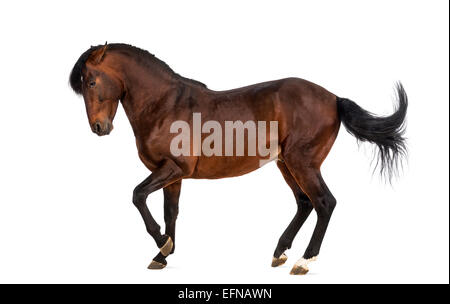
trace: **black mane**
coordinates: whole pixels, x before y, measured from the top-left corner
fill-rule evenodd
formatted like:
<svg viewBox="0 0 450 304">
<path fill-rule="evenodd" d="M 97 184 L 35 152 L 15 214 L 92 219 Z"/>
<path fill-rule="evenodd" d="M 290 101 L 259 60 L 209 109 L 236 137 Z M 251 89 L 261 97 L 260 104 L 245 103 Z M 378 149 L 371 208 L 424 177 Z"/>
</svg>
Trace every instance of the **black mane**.
<svg viewBox="0 0 450 304">
<path fill-rule="evenodd" d="M 78 94 L 82 94 L 82 71 L 85 66 L 87 60 L 93 51 L 94 51 L 101 47 L 101 45 L 97 46 L 92 46 L 81 55 L 75 64 L 70 74 L 69 81 L 71 88 Z"/>
<path fill-rule="evenodd" d="M 206 88 L 206 85 L 198 81 L 192 79 L 186 78 L 180 75 L 175 72 L 164 62 L 156 57 L 152 54 L 145 50 L 135 47 L 131 45 L 118 43 L 108 44 L 107 48 L 107 52 L 111 50 L 116 50 L 125 52 L 135 57 L 138 62 L 149 65 L 156 66 L 167 72 L 176 78 L 181 79 L 187 82 Z M 78 94 L 82 94 L 82 72 L 88 59 L 92 52 L 104 46 L 105 45 L 100 45 L 96 46 L 92 46 L 81 55 L 75 64 L 70 74 L 69 81 L 71 88 Z"/>
</svg>

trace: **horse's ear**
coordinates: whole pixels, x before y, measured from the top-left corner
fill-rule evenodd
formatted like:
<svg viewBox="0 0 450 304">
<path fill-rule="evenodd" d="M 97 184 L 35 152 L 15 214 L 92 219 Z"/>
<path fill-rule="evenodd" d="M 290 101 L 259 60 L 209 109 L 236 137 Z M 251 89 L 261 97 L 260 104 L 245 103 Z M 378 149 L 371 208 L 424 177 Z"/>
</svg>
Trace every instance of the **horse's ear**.
<svg viewBox="0 0 450 304">
<path fill-rule="evenodd" d="M 89 59 L 94 64 L 99 64 L 103 59 L 106 52 L 107 46 L 108 46 L 106 42 L 105 45 L 102 47 L 92 52 L 92 53 Z"/>
</svg>

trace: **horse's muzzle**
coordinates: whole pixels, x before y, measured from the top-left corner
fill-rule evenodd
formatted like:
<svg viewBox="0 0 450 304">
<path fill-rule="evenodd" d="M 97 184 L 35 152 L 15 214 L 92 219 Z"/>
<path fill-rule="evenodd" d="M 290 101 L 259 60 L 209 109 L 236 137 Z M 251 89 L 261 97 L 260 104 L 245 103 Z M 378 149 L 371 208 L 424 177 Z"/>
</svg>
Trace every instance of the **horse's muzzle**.
<svg viewBox="0 0 450 304">
<path fill-rule="evenodd" d="M 95 121 L 91 126 L 92 132 L 93 132 L 99 136 L 102 136 L 107 135 L 112 131 L 113 127 L 112 123 L 110 122 L 104 122 L 102 123 L 98 121 Z"/>
</svg>

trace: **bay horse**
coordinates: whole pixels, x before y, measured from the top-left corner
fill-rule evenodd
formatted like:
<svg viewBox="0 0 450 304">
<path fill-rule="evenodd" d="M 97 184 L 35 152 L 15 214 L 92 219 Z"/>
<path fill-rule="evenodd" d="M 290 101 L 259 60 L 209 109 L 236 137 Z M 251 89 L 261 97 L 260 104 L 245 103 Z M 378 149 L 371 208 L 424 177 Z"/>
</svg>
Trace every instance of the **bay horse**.
<svg viewBox="0 0 450 304">
<path fill-rule="evenodd" d="M 317 222 L 309 244 L 305 252 L 292 268 L 291 274 L 307 274 L 309 263 L 317 258 L 327 227 L 336 204 L 336 200 L 322 178 L 320 169 L 336 138 L 342 122 L 349 133 L 360 141 L 372 143 L 377 147 L 377 165 L 383 175 L 389 179 L 396 173 L 398 164 L 407 151 L 404 133 L 408 101 L 406 93 L 400 82 L 396 84 L 397 104 L 393 115 L 381 117 L 368 112 L 349 99 L 339 97 L 311 82 L 296 77 L 266 82 L 226 91 L 209 90 L 203 83 L 180 76 L 165 63 L 146 51 L 127 44 L 105 44 L 91 47 L 80 56 L 72 69 L 69 80 L 71 88 L 78 94 L 83 95 L 90 126 L 93 132 L 100 136 L 109 134 L 113 128 L 113 120 L 120 101 L 131 124 L 136 140 L 138 154 L 142 162 L 152 173 L 134 189 L 132 201 L 141 214 L 148 232 L 160 250 L 147 268 L 152 269 L 163 269 L 167 264 L 166 258 L 175 250 L 175 225 L 178 213 L 178 203 L 183 179 L 216 179 L 243 175 L 260 168 L 261 155 L 226 156 L 222 155 L 173 155 L 169 144 L 176 134 L 170 131 L 173 121 L 185 121 L 191 128 L 193 124 L 193 113 L 201 113 L 202 117 L 223 126 L 226 121 L 278 122 L 276 163 L 282 175 L 294 194 L 298 208 L 294 217 L 280 238 L 273 255 L 272 266 L 276 267 L 285 263 L 287 259 L 285 251 L 290 248 L 294 238 L 313 209 L 317 212 Z M 154 219 L 146 204 L 147 196 L 163 188 L 165 234 L 160 233 L 160 227 Z M 189 151 L 194 149 L 191 137 Z M 247 153 L 250 147 L 244 146 Z M 203 140 L 207 134 L 201 134 Z"/>
</svg>

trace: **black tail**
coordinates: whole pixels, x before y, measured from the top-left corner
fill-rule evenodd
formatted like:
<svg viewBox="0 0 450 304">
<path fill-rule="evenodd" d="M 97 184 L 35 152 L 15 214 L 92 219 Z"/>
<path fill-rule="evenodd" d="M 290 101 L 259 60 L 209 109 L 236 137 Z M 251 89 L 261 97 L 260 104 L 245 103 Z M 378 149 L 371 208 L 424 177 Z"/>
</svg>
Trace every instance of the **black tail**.
<svg viewBox="0 0 450 304">
<path fill-rule="evenodd" d="M 385 117 L 379 117 L 363 109 L 351 100 L 337 97 L 338 112 L 341 120 L 348 132 L 357 138 L 357 140 L 363 142 L 367 141 L 378 146 L 378 152 L 376 155 L 377 160 L 375 168 L 379 165 L 381 175 L 391 181 L 393 175 L 397 173 L 399 164 L 401 164 L 401 158 L 407 155 L 407 149 L 404 136 L 405 128 L 405 120 L 408 104 L 408 100 L 407 95 L 401 83 L 398 83 L 396 87 L 397 95 L 397 105 L 395 111 L 392 115 Z"/>
</svg>

